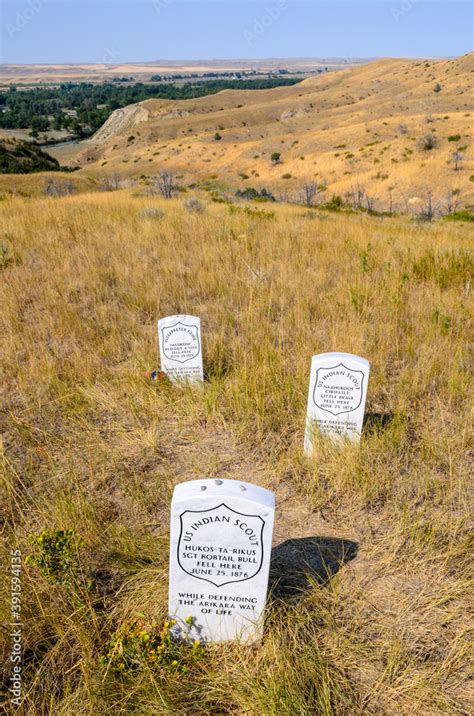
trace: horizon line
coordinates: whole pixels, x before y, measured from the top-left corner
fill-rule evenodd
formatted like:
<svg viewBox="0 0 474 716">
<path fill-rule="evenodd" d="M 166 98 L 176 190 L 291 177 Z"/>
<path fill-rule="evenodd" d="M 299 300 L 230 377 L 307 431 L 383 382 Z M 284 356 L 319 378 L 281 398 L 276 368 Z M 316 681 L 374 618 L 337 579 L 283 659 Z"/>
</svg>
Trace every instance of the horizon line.
<svg viewBox="0 0 474 716">
<path fill-rule="evenodd" d="M 49 62 L 0 62 L 0 67 L 17 66 L 46 66 L 69 65 L 81 65 L 115 67 L 125 65 L 153 65 L 170 63 L 175 64 L 219 63 L 228 62 L 234 63 L 242 61 L 248 62 L 283 61 L 321 61 L 342 60 L 349 64 L 357 61 L 366 60 L 368 61 L 386 59 L 400 60 L 407 59 L 451 59 L 466 56 L 474 53 L 470 51 L 465 53 L 450 55 L 402 55 L 398 56 L 390 55 L 354 56 L 350 60 L 342 56 L 323 56 L 319 57 L 315 56 L 272 56 L 259 58 L 251 57 L 227 58 L 197 59 L 183 59 L 175 60 L 165 59 L 134 61 L 123 61 L 114 63 L 106 62 L 91 62 L 86 60 Z"/>
</svg>

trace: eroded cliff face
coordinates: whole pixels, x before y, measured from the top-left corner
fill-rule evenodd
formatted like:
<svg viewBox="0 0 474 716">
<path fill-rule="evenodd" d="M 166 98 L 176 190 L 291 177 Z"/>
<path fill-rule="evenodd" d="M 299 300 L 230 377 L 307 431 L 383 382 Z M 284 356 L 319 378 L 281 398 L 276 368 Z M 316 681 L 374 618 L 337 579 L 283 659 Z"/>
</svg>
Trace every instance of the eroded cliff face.
<svg viewBox="0 0 474 716">
<path fill-rule="evenodd" d="M 104 144 L 111 137 L 148 120 L 149 116 L 148 110 L 140 104 L 134 104 L 115 110 L 101 128 L 97 131 L 93 137 L 93 143 L 96 145 Z"/>
</svg>

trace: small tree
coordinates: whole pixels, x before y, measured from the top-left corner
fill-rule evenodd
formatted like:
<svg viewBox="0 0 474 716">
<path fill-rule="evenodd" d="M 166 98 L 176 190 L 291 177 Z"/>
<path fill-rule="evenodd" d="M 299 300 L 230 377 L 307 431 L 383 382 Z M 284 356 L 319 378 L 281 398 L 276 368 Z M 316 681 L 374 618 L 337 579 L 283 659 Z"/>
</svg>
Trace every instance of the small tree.
<svg viewBox="0 0 474 716">
<path fill-rule="evenodd" d="M 431 190 L 428 190 L 425 196 L 424 204 L 422 209 L 417 218 L 419 221 L 430 222 L 432 221 L 435 215 L 435 207 L 433 201 L 433 195 Z"/>
<path fill-rule="evenodd" d="M 282 154 L 278 152 L 274 152 L 271 156 L 271 160 L 273 164 L 276 164 L 280 162 L 281 155 Z"/>
<path fill-rule="evenodd" d="M 455 189 L 447 189 L 444 202 L 444 213 L 451 214 L 455 212 L 459 209 L 461 202 L 461 192 L 459 188 Z"/>
<path fill-rule="evenodd" d="M 173 196 L 176 188 L 174 182 L 174 177 L 171 171 L 162 169 L 157 177 L 153 178 L 154 185 L 165 199 L 171 199 Z"/>
<path fill-rule="evenodd" d="M 371 213 L 375 211 L 375 203 L 377 199 L 376 197 L 371 197 L 366 191 L 365 197 L 366 203 L 366 207 L 368 212 Z"/>
<path fill-rule="evenodd" d="M 394 202 L 393 193 L 395 187 L 391 186 L 388 188 L 389 206 L 389 215 L 392 215 L 393 213 Z"/>
<path fill-rule="evenodd" d="M 214 135 L 214 139 L 215 141 L 219 141 L 222 140 L 222 137 L 220 133 L 218 132 L 217 131 Z"/>
<path fill-rule="evenodd" d="M 282 189 L 276 192 L 276 200 L 281 203 L 290 203 L 292 199 L 292 195 L 290 190 L 286 189 Z"/>
<path fill-rule="evenodd" d="M 53 126 L 55 130 L 59 131 L 62 129 L 63 123 L 63 113 L 59 112 L 55 114 L 54 118 L 54 122 Z"/>
<path fill-rule="evenodd" d="M 39 132 L 43 132 L 49 130 L 49 118 L 42 116 L 33 116 L 31 123 L 31 129 Z"/>
<path fill-rule="evenodd" d="M 458 150 L 452 153 L 451 160 L 453 162 L 455 171 L 459 171 L 461 168 L 462 163 L 464 160 L 464 155 Z"/>
<path fill-rule="evenodd" d="M 365 196 L 366 196 L 366 192 L 365 188 L 361 185 L 357 184 L 356 186 L 351 187 L 351 191 L 347 194 L 350 199 L 354 209 L 359 209 L 363 208 Z"/>
<path fill-rule="evenodd" d="M 323 194 L 326 190 L 326 184 L 318 184 L 315 180 L 311 180 L 307 179 L 302 184 L 299 191 L 299 196 L 301 201 L 308 206 L 312 206 L 318 194 Z"/>
<path fill-rule="evenodd" d="M 115 190 L 120 188 L 120 179 L 118 173 L 113 173 L 110 177 L 106 177 L 102 180 L 102 184 L 105 191 L 110 191 Z"/>
</svg>

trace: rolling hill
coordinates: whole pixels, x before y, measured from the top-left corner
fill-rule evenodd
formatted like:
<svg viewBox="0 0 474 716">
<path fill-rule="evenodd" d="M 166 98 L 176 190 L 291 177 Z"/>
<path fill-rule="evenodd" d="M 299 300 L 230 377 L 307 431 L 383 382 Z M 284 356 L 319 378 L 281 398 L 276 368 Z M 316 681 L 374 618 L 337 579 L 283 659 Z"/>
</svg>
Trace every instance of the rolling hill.
<svg viewBox="0 0 474 716">
<path fill-rule="evenodd" d="M 39 147 L 33 143 L 25 141 L 5 140 L 0 140 L 0 173 L 9 174 L 24 174 L 41 171 L 59 171 L 61 168 L 57 160 L 50 156 Z"/>
<path fill-rule="evenodd" d="M 329 194 L 349 195 L 359 184 L 382 207 L 390 201 L 400 210 L 418 201 L 429 191 L 440 198 L 449 190 L 458 189 L 464 204 L 474 203 L 474 168 L 470 152 L 472 130 L 474 57 L 472 53 L 452 60 L 423 61 L 384 59 L 310 78 L 297 85 L 267 90 L 227 90 L 211 96 L 183 101 L 149 100 L 116 111 L 76 157 L 75 162 L 99 175 L 150 176 L 165 168 L 176 173 L 181 184 L 216 179 L 226 187 L 267 186 L 284 198 L 297 198 L 302 182 L 310 180 L 326 186 Z M 280 161 L 271 161 L 271 155 L 280 153 Z M 452 160 L 455 152 L 461 157 L 457 164 Z"/>
</svg>

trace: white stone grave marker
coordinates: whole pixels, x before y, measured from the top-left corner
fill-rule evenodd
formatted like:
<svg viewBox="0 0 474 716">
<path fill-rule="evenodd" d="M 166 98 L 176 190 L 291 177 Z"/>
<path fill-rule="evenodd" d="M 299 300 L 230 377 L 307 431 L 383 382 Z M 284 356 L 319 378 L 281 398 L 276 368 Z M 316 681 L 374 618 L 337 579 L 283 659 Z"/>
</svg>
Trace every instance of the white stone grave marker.
<svg viewBox="0 0 474 716">
<path fill-rule="evenodd" d="M 171 509 L 170 565 L 169 582 L 169 616 L 176 619 L 174 634 L 205 642 L 220 642 L 234 640 L 252 642 L 261 638 L 263 615 L 267 594 L 275 504 L 274 493 L 250 483 L 224 479 L 202 479 L 179 484 L 174 488 Z M 191 626 L 185 623 L 192 616 Z"/>
<path fill-rule="evenodd" d="M 340 441 L 344 438 L 358 442 L 362 431 L 370 367 L 368 360 L 356 355 L 338 352 L 315 355 L 312 359 L 308 399 L 304 450 L 309 455 L 312 450 L 312 436 L 319 430 L 320 434 L 327 436 L 336 441 Z"/>
<path fill-rule="evenodd" d="M 171 380 L 176 381 L 182 380 L 203 381 L 202 343 L 201 339 L 200 318 L 188 315 L 176 315 L 160 319 L 158 323 L 158 332 L 160 352 L 161 368 Z"/>
</svg>

